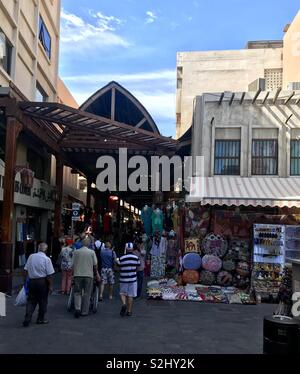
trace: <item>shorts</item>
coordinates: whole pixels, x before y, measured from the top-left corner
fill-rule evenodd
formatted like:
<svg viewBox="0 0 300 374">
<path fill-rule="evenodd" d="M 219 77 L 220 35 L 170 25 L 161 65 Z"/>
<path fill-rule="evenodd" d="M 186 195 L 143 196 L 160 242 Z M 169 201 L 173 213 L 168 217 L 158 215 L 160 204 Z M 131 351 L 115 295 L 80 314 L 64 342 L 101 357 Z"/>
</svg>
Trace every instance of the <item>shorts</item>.
<svg viewBox="0 0 300 374">
<path fill-rule="evenodd" d="M 133 298 L 137 296 L 137 282 L 132 282 L 134 283 L 120 283 L 120 295 L 124 295 L 129 297 L 133 297 Z"/>
<path fill-rule="evenodd" d="M 114 272 L 112 268 L 102 268 L 101 271 L 101 279 L 102 283 L 106 285 L 106 284 L 113 285 L 114 285 L 115 281 L 115 279 Z"/>
</svg>

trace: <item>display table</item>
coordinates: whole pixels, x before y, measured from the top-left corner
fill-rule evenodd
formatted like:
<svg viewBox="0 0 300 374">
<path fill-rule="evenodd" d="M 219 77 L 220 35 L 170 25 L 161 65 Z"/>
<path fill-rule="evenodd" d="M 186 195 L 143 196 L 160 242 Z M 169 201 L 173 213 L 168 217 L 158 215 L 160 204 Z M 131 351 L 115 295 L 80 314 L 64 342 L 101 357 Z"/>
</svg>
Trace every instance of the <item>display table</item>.
<svg viewBox="0 0 300 374">
<path fill-rule="evenodd" d="M 293 292 L 300 292 L 300 260 L 298 259 L 293 259 L 292 261 L 291 259 L 292 265 L 292 269 L 293 287 Z M 300 317 L 295 318 L 299 320 L 300 320 Z"/>
</svg>

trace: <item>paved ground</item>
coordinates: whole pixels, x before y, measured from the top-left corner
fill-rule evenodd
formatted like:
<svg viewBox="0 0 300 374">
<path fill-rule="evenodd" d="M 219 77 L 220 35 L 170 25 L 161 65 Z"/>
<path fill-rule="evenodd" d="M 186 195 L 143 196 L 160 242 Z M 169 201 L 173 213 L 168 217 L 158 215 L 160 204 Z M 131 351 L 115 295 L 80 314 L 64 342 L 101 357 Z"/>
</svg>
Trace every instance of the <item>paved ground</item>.
<svg viewBox="0 0 300 374">
<path fill-rule="evenodd" d="M 66 311 L 67 296 L 54 294 L 49 299 L 48 317 L 50 321 L 49 325 L 37 325 L 33 324 L 28 328 L 23 328 L 21 324 L 23 319 L 24 307 L 14 307 L 13 302 L 15 297 L 8 299 L 7 308 L 7 317 L 0 318 L 0 353 L 102 353 L 131 354 L 140 353 L 159 354 L 176 353 L 180 354 L 205 353 L 262 353 L 262 336 L 263 316 L 273 313 L 275 306 L 266 304 L 256 306 L 213 304 L 189 302 L 148 301 L 144 299 L 136 302 L 133 316 L 121 318 L 119 314 L 120 304 L 117 295 L 113 301 L 105 300 L 99 306 L 98 313 L 84 318 L 76 319 Z"/>
</svg>

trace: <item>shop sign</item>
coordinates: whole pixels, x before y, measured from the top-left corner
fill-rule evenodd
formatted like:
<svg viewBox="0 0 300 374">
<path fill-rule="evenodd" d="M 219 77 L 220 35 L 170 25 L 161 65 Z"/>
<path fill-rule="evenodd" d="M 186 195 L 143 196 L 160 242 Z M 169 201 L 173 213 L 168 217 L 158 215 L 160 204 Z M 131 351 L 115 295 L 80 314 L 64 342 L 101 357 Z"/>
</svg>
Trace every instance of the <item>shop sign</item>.
<svg viewBox="0 0 300 374">
<path fill-rule="evenodd" d="M 80 219 L 80 204 L 78 203 L 72 203 L 72 221 L 79 221 Z"/>
</svg>

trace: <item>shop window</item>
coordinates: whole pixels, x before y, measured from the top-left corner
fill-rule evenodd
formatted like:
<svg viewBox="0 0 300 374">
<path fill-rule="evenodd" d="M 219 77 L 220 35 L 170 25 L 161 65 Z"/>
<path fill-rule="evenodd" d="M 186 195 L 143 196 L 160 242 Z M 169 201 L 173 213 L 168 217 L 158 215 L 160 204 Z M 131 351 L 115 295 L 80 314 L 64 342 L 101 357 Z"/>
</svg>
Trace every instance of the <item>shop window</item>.
<svg viewBox="0 0 300 374">
<path fill-rule="evenodd" d="M 240 140 L 215 140 L 215 150 L 214 171 L 214 175 L 240 175 Z"/>
<path fill-rule="evenodd" d="M 277 139 L 266 139 L 268 140 L 260 139 L 254 139 L 252 142 L 252 175 L 278 175 L 278 143 Z"/>
<path fill-rule="evenodd" d="M 39 22 L 39 40 L 41 43 L 49 59 L 51 58 L 51 37 L 41 16 L 40 15 Z"/>
<path fill-rule="evenodd" d="M 0 65 L 6 72 L 6 73 L 10 75 L 11 73 L 12 53 L 12 45 L 0 28 Z"/>
<path fill-rule="evenodd" d="M 291 140 L 290 151 L 290 175 L 300 175 L 300 140 Z"/>
</svg>

